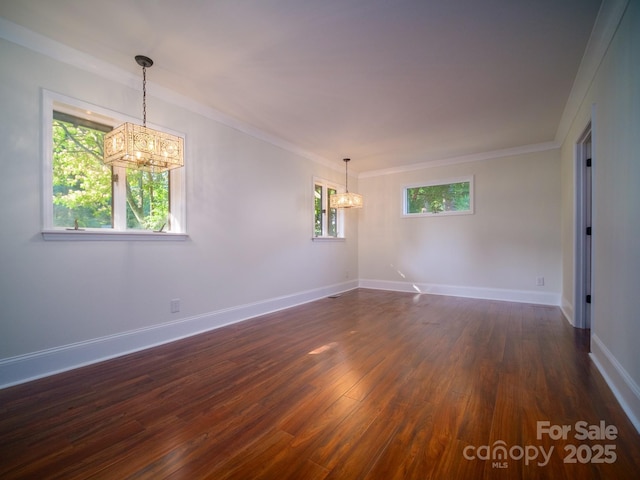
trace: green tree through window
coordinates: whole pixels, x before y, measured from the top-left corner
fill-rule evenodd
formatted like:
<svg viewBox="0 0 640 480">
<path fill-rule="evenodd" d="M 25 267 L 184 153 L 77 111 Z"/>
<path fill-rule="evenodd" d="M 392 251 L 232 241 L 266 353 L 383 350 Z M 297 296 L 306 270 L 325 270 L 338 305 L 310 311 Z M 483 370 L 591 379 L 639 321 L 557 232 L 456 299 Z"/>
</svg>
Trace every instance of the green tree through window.
<svg viewBox="0 0 640 480">
<path fill-rule="evenodd" d="M 405 188 L 405 215 L 418 214 L 431 214 L 461 212 L 471 212 L 471 181 L 460 181 L 462 182 L 435 184 L 422 186 L 410 187 Z"/>
<path fill-rule="evenodd" d="M 80 228 L 114 228 L 114 192 L 112 179 L 116 173 L 117 181 L 125 181 L 126 229 L 158 230 L 166 226 L 169 216 L 169 172 L 158 173 L 119 169 L 115 171 L 103 164 L 103 137 L 110 127 L 58 112 L 54 112 L 53 129 L 53 217 L 54 226 L 72 228 L 77 224 Z"/>
<path fill-rule="evenodd" d="M 159 230 L 166 224 L 168 215 L 169 195 L 169 172 L 155 173 L 127 169 L 127 190 L 126 194 L 127 202 L 127 228 Z"/>
<path fill-rule="evenodd" d="M 343 236 L 342 231 L 342 219 L 340 214 L 337 209 L 330 207 L 330 196 L 338 192 L 336 187 L 330 185 L 323 180 L 318 179 L 314 184 L 314 237 L 319 238 L 327 237 L 340 238 Z"/>
<path fill-rule="evenodd" d="M 76 221 L 79 226 L 89 228 L 111 228 L 113 223 L 112 218 L 112 196 L 111 169 L 102 163 L 102 150 L 104 134 L 108 127 L 90 124 L 56 112 L 53 121 L 53 199 L 54 227 L 73 227 Z"/>
</svg>

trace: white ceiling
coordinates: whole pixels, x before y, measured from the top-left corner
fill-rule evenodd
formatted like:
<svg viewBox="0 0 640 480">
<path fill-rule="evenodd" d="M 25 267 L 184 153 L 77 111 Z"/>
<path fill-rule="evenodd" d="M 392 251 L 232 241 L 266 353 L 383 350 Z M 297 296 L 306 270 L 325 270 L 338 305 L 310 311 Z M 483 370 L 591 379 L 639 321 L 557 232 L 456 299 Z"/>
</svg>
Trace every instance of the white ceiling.
<svg viewBox="0 0 640 480">
<path fill-rule="evenodd" d="M 350 170 L 365 172 L 553 141 L 600 5 L 598 0 L 106 0 L 0 0 L 0 16 L 127 71 L 141 74 L 133 58 L 137 54 L 149 55 L 156 64 L 147 72 L 149 83 L 162 85 L 307 152 L 342 165 L 341 158 L 351 156 Z"/>
</svg>

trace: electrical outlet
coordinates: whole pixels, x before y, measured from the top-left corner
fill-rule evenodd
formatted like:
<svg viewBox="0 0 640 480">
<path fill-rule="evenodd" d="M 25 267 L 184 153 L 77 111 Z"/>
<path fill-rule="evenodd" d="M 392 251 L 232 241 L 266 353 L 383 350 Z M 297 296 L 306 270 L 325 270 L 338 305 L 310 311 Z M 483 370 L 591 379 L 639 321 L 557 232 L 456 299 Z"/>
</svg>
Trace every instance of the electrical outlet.
<svg viewBox="0 0 640 480">
<path fill-rule="evenodd" d="M 172 299 L 170 302 L 170 309 L 171 313 L 178 313 L 180 310 L 180 299 Z"/>
<path fill-rule="evenodd" d="M 537 277 L 536 281 L 536 285 L 539 286 L 544 286 L 544 277 Z"/>
</svg>

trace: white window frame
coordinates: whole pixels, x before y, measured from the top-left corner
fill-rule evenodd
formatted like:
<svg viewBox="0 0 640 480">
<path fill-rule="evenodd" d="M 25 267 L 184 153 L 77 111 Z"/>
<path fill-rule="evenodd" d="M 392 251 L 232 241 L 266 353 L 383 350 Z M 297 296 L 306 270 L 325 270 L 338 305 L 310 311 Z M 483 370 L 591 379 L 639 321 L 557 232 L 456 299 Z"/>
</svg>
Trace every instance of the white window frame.
<svg viewBox="0 0 640 480">
<path fill-rule="evenodd" d="M 186 226 L 186 183 L 185 166 L 171 171 L 169 175 L 171 232 L 155 232 L 146 230 L 126 229 L 126 209 L 124 203 L 125 181 L 113 182 L 113 228 L 106 229 L 90 228 L 77 230 L 53 226 L 53 137 L 52 130 L 54 110 L 94 121 L 106 125 L 115 127 L 125 122 L 140 123 L 137 119 L 70 97 L 43 89 L 42 94 L 42 145 L 43 171 L 42 194 L 42 235 L 45 240 L 181 240 L 187 239 Z M 113 174 L 125 179 L 127 170 L 122 167 L 113 167 Z M 149 124 L 152 128 L 185 138 L 184 134 Z"/>
<path fill-rule="evenodd" d="M 319 236 L 316 236 L 315 231 L 315 189 L 316 185 L 322 186 L 323 198 L 328 205 L 328 189 L 334 189 L 338 193 L 344 193 L 345 189 L 343 185 L 338 184 L 319 177 L 313 177 L 312 190 L 312 200 L 311 204 L 312 210 L 312 239 L 315 241 L 345 241 L 344 217 L 344 213 L 343 209 L 337 209 L 337 236 L 325 235 L 328 231 L 328 220 L 329 216 L 327 212 L 323 213 L 322 225 L 323 235 Z"/>
<path fill-rule="evenodd" d="M 402 202 L 401 200 L 402 209 L 401 216 L 405 218 L 426 217 L 436 217 L 458 215 L 474 215 L 474 175 L 443 179 L 439 179 L 405 185 L 402 187 Z M 430 212 L 408 213 L 407 196 L 407 189 L 451 184 L 463 182 L 469 182 L 469 194 L 470 198 L 468 210 L 452 211 L 444 211 L 437 213 Z"/>
</svg>

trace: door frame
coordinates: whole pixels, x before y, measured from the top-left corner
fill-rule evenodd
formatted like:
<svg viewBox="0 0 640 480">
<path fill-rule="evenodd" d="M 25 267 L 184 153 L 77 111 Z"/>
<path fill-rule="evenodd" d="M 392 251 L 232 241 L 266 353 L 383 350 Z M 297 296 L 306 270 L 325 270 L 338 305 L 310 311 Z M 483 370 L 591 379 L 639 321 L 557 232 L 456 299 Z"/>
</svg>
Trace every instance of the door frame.
<svg viewBox="0 0 640 480">
<path fill-rule="evenodd" d="M 593 131 L 591 119 L 576 143 L 575 158 L 575 260 L 574 324 L 576 328 L 590 329 L 592 322 L 592 303 L 587 303 L 586 298 L 588 294 L 592 296 L 593 276 L 593 234 L 587 235 L 587 227 L 592 227 L 593 221 L 592 209 L 593 203 L 593 182 L 595 163 L 592 131 Z M 591 167 L 586 167 L 586 161 L 591 157 Z"/>
</svg>

